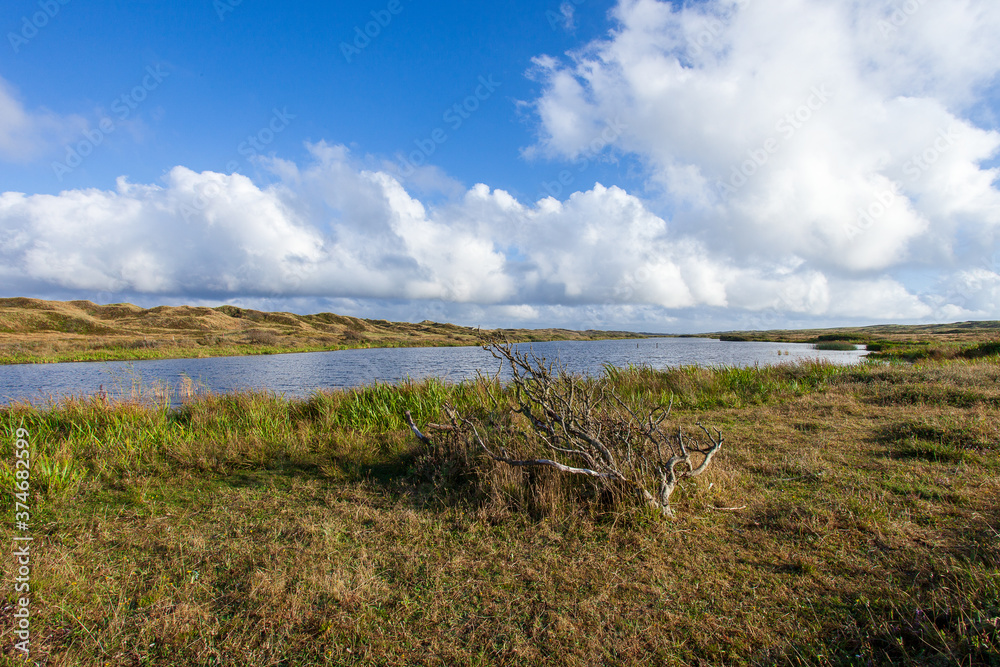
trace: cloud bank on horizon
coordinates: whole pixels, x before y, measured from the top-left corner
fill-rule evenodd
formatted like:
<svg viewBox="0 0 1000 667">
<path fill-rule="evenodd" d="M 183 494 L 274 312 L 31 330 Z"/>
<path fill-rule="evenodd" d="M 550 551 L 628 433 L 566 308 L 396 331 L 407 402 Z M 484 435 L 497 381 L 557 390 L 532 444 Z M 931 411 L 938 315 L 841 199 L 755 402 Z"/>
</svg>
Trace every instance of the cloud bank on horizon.
<svg viewBox="0 0 1000 667">
<path fill-rule="evenodd" d="M 382 316 L 406 318 L 415 312 L 471 323 L 682 330 L 714 325 L 719 328 L 777 327 L 785 324 L 1000 319 L 1000 260 L 996 252 L 1000 215 L 997 73 L 1000 63 L 1000 5 L 988 0 L 827 3 L 816 0 L 715 0 L 682 6 L 656 0 L 621 0 L 612 11 L 608 33 L 561 57 L 539 53 L 526 73 L 541 86 L 539 97 L 519 103 L 537 119 L 537 138 L 521 151 L 523 160 L 553 160 L 572 173 L 575 162 L 596 155 L 633 158 L 641 168 L 641 193 L 609 183 L 536 201 L 520 201 L 504 190 L 479 183 L 455 196 L 420 201 L 394 164 L 322 140 L 308 145 L 308 159 L 257 158 L 269 181 L 174 166 L 158 184 L 138 184 L 121 177 L 114 189 L 73 189 L 54 194 L 0 193 L 0 280 L 12 295 L 126 295 L 151 302 L 238 302 L 310 310 L 333 306 L 362 313 L 376 303 Z M 27 161 L 86 121 L 26 106 L 0 79 L 0 160 Z"/>
</svg>

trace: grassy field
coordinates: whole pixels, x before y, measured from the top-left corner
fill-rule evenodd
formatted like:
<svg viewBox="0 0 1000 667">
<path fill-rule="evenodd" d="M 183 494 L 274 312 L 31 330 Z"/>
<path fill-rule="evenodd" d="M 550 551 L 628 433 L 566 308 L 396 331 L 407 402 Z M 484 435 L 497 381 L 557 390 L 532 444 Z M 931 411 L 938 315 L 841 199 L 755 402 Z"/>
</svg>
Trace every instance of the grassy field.
<svg viewBox="0 0 1000 667">
<path fill-rule="evenodd" d="M 805 342 L 818 343 L 826 341 L 854 341 L 860 343 L 875 341 L 910 343 L 918 341 L 933 342 L 979 342 L 1000 337 L 1000 321 L 974 321 L 945 324 L 905 325 L 877 325 L 820 329 L 734 331 L 720 332 L 700 335 L 731 340 L 749 340 L 783 342 Z"/>
<path fill-rule="evenodd" d="M 400 415 L 411 409 L 418 424 L 441 420 L 446 400 L 462 411 L 498 411 L 505 397 L 491 397 L 482 381 L 449 386 L 435 381 L 319 394 L 294 402 L 263 393 L 196 397 L 183 405 L 143 402 L 139 396 L 72 401 L 42 408 L 20 405 L 0 409 L 5 488 L 11 488 L 15 429 L 26 428 L 32 446 L 32 659 L 43 665 L 871 665 L 999 665 L 1000 649 L 1000 365 L 994 356 L 903 364 L 874 364 L 845 368 L 814 363 L 755 369 L 612 370 L 610 381 L 632 405 L 659 406 L 674 397 L 673 423 L 693 432 L 697 421 L 722 429 L 727 442 L 710 469 L 674 494 L 677 518 L 669 521 L 620 497 L 545 472 L 532 474 L 452 451 L 428 451 L 408 431 Z M 0 662 L 18 665 L 11 632 L 15 595 L 8 585 L 0 602 Z M 17 565 L 9 554 L 3 558 L 4 581 L 13 581 Z M 10 545 L 14 516 L 10 509 L 0 532 Z"/>
<path fill-rule="evenodd" d="M 981 343 L 987 341 L 1000 342 L 1000 321 L 975 321 L 946 324 L 907 325 L 879 325 L 820 329 L 732 331 L 697 335 L 731 341 L 755 341 L 813 343 L 826 349 L 838 349 L 834 346 L 847 344 L 866 345 L 875 352 L 893 350 L 908 353 L 920 348 L 926 351 L 920 358 L 932 357 L 942 358 L 955 356 L 954 352 L 972 343 Z"/>
<path fill-rule="evenodd" d="M 946 324 L 908 325 L 880 325 L 823 329 L 742 331 L 719 332 L 695 336 L 718 338 L 725 341 L 747 341 L 813 343 L 818 350 L 846 350 L 865 345 L 872 360 L 894 360 L 909 361 L 972 358 L 1000 354 L 1000 321 L 977 321 Z"/>
<path fill-rule="evenodd" d="M 475 328 L 427 321 L 416 324 L 357 318 L 325 313 L 305 315 L 283 312 L 265 312 L 228 306 L 214 308 L 161 306 L 147 310 L 131 304 L 98 305 L 88 301 L 59 302 L 25 298 L 0 298 L 0 364 L 76 361 L 109 361 L 270 354 L 355 348 L 477 345 L 483 333 Z M 507 329 L 495 332 L 513 341 L 588 340 L 637 337 L 635 333 L 606 331 L 537 330 Z"/>
</svg>

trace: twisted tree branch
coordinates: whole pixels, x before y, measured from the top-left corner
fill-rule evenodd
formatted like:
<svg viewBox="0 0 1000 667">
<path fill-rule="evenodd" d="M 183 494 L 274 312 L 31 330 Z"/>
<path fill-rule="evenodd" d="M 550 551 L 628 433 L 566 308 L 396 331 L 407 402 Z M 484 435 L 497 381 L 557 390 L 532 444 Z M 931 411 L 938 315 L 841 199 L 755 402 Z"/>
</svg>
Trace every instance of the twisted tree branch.
<svg viewBox="0 0 1000 667">
<path fill-rule="evenodd" d="M 696 424 L 708 438 L 710 444 L 701 447 L 678 426 L 676 436 L 669 435 L 663 428 L 673 409 L 673 395 L 668 406 L 641 413 L 629 405 L 615 392 L 608 379 L 589 381 L 571 375 L 560 367 L 555 370 L 532 352 L 519 352 L 508 341 L 493 341 L 483 346 L 496 358 L 510 367 L 513 403 L 511 412 L 523 415 L 535 436 L 551 457 L 519 457 L 510 455 L 502 446 L 495 450 L 488 445 L 476 421 L 457 414 L 451 406 L 444 408 L 452 426 L 427 425 L 464 434 L 482 452 L 493 460 L 515 467 L 550 467 L 567 474 L 581 475 L 597 480 L 609 480 L 633 491 L 647 505 L 669 515 L 674 515 L 669 500 L 680 481 L 703 474 L 723 445 L 722 432 L 715 428 L 715 436 L 701 423 Z M 406 417 L 412 431 L 423 444 L 433 445 L 432 439 L 422 433 L 407 411 Z M 529 444 L 528 434 L 508 425 L 501 430 L 508 436 L 517 433 Z M 494 393 L 493 380 L 487 380 L 489 396 L 497 406 L 502 403 L 500 396 Z M 660 484 L 655 497 L 646 486 L 651 474 Z M 568 457 L 584 464 L 579 466 L 560 461 L 560 457 Z M 607 410 L 608 404 L 615 406 L 617 411 Z"/>
</svg>

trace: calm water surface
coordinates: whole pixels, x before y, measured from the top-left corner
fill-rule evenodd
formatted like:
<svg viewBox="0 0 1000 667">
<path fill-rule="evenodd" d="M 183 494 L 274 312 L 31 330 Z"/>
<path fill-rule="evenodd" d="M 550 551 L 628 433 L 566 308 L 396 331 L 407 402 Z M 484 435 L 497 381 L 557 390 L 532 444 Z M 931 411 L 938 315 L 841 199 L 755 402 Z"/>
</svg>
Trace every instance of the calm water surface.
<svg viewBox="0 0 1000 667">
<path fill-rule="evenodd" d="M 166 386 L 177 389 L 186 376 L 213 393 L 262 388 L 298 398 L 319 389 L 342 388 L 374 383 L 437 377 L 453 382 L 475 377 L 477 371 L 493 374 L 500 363 L 479 347 L 451 348 L 416 348 L 370 349 L 260 356 L 123 362 L 96 362 L 0 366 L 0 404 L 18 400 L 43 402 L 68 396 L 94 394 L 102 386 L 111 393 L 130 390 L 135 381 L 145 387 Z M 729 342 L 698 338 L 661 338 L 640 340 L 547 342 L 530 345 L 537 355 L 562 364 L 570 371 L 598 375 L 605 363 L 620 367 L 632 364 L 663 368 L 680 365 L 737 366 L 769 365 L 817 358 L 840 364 L 858 363 L 865 351 L 818 351 L 808 344 Z"/>
</svg>

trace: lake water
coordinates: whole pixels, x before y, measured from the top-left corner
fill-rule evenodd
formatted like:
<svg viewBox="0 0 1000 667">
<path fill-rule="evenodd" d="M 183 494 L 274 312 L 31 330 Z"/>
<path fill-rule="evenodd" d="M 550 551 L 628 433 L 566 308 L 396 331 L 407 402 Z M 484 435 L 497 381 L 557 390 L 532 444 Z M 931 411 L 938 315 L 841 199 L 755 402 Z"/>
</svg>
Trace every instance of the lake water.
<svg viewBox="0 0 1000 667">
<path fill-rule="evenodd" d="M 24 399 L 38 404 L 68 396 L 95 394 L 101 386 L 113 395 L 129 391 L 134 385 L 170 387 L 176 392 L 186 377 L 213 393 L 263 388 L 297 398 L 319 389 L 352 387 L 366 384 L 436 377 L 455 382 L 475 377 L 477 371 L 494 374 L 501 364 L 480 347 L 368 349 L 257 356 L 122 362 L 96 362 L 0 366 L 0 405 Z M 772 365 L 806 359 L 822 359 L 838 364 L 855 364 L 865 355 L 864 351 L 818 351 L 808 344 L 729 342 L 700 338 L 655 338 L 638 340 L 546 342 L 529 346 L 539 356 L 561 364 L 574 373 L 601 374 L 604 363 L 622 367 L 632 364 L 663 368 L 682 365 L 735 366 Z"/>
</svg>

